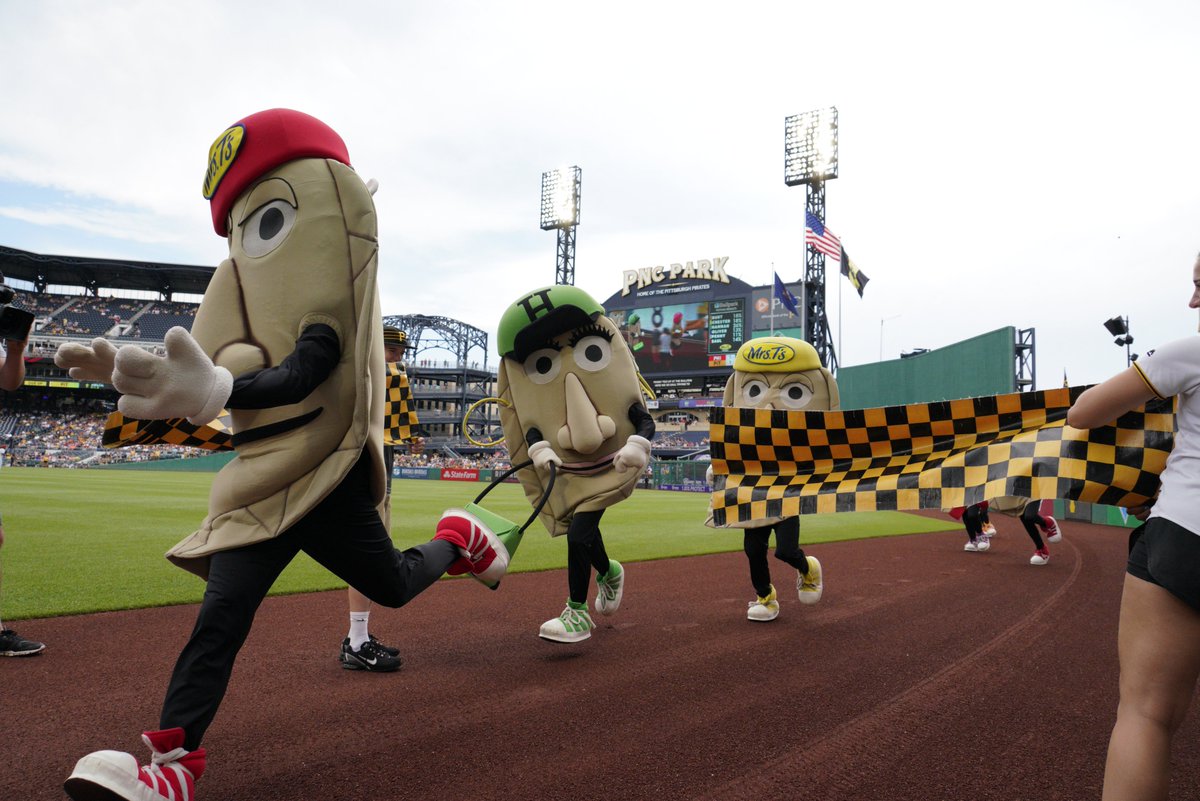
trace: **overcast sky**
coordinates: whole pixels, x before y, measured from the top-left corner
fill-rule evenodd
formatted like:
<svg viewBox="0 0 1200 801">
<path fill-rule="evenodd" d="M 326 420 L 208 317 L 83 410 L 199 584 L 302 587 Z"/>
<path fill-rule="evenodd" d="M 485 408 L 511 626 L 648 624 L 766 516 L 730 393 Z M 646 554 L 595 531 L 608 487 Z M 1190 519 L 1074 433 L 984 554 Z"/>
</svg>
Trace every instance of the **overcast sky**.
<svg viewBox="0 0 1200 801">
<path fill-rule="evenodd" d="M 227 254 L 200 191 L 209 145 L 223 129 L 249 113 L 282 105 L 318 116 L 341 134 L 360 175 L 377 178 L 383 312 L 450 316 L 493 333 L 503 308 L 521 293 L 555 280 L 555 235 L 538 228 L 541 172 L 579 164 L 583 177 L 575 283 L 602 301 L 619 289 L 624 269 L 724 256 L 728 273 L 755 285 L 802 278 L 805 190 L 783 183 L 784 117 L 829 105 L 840 110 L 840 177 L 827 185 L 827 222 L 870 281 L 861 300 L 831 265 L 826 297 L 842 365 L 864 364 L 920 347 L 935 348 L 1004 326 L 1036 329 L 1038 388 L 1099 381 L 1125 367 L 1125 355 L 1101 326 L 1111 315 L 1129 316 L 1137 352 L 1197 331 L 1197 314 L 1186 307 L 1200 235 L 1200 106 L 1197 102 L 1200 4 L 1192 0 L 970 3 L 955 2 L 589 3 L 478 2 L 37 2 L 1 0 L 0 244 L 34 252 L 215 265 Z"/>
</svg>

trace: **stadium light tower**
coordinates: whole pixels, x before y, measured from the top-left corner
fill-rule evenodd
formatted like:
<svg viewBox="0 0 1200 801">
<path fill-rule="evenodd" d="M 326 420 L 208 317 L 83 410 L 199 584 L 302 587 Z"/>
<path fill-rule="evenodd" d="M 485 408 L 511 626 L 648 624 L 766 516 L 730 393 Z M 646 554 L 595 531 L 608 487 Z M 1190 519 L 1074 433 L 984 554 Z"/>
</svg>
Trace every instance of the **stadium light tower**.
<svg viewBox="0 0 1200 801">
<path fill-rule="evenodd" d="M 549 171 L 542 173 L 541 196 L 541 217 L 540 226 L 542 230 L 557 230 L 556 284 L 575 285 L 575 253 L 576 227 L 579 221 L 581 189 L 581 169 L 577 165 Z"/>
<path fill-rule="evenodd" d="M 1123 317 L 1117 316 L 1105 321 L 1103 325 L 1107 329 L 1109 333 L 1115 337 L 1114 343 L 1119 346 L 1126 347 L 1127 367 L 1137 360 L 1138 354 L 1131 353 L 1130 347 L 1134 339 L 1129 333 L 1128 321 L 1128 317 Z"/>
<path fill-rule="evenodd" d="M 806 212 L 825 222 L 825 182 L 838 177 L 838 114 L 835 106 L 786 117 L 785 122 L 785 182 L 787 186 L 807 185 Z M 806 245 L 805 291 L 805 338 L 817 351 L 822 363 L 832 370 L 837 368 L 837 357 L 833 347 L 825 302 L 825 255 L 810 245 Z"/>
</svg>

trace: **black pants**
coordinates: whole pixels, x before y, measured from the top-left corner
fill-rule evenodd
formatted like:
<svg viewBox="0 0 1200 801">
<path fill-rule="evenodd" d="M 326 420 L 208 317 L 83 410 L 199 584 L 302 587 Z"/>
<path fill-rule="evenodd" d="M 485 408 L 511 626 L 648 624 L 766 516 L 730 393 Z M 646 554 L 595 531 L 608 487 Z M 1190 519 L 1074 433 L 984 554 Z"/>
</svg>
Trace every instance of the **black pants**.
<svg viewBox="0 0 1200 801">
<path fill-rule="evenodd" d="M 771 580 L 767 556 L 770 535 L 773 529 L 776 536 L 775 558 L 779 559 L 803 573 L 807 573 L 808 567 L 805 553 L 799 546 L 799 517 L 790 517 L 776 524 L 755 528 L 746 529 L 744 533 L 744 549 L 749 562 L 751 581 L 759 597 L 767 597 L 771 588 Z"/>
<path fill-rule="evenodd" d="M 1040 550 L 1045 549 L 1045 544 L 1038 529 L 1048 529 L 1048 522 L 1039 514 L 1040 501 L 1031 501 L 1024 509 L 1020 515 L 1020 519 L 1028 534 L 1035 545 L 1035 549 Z"/>
<path fill-rule="evenodd" d="M 570 600 L 586 604 L 592 568 L 599 573 L 607 573 L 610 561 L 605 548 L 599 526 L 599 522 L 603 514 L 603 510 L 586 512 L 578 512 L 573 516 L 566 535 L 568 544 L 568 579 Z"/>
<path fill-rule="evenodd" d="M 989 522 L 988 517 L 987 510 L 978 505 L 973 505 L 965 509 L 963 513 L 962 520 L 967 532 L 970 541 L 974 542 L 982 534 L 983 524 Z"/>
<path fill-rule="evenodd" d="M 456 546 L 438 539 L 401 552 L 395 549 L 369 494 L 369 462 L 365 453 L 333 492 L 283 535 L 249 546 L 212 555 L 207 586 L 192 635 L 180 655 L 169 684 L 160 719 L 160 729 L 182 727 L 185 731 L 184 748 L 197 749 L 225 694 L 236 657 L 250 630 L 256 611 L 276 578 L 301 550 L 376 603 L 393 608 L 402 606 L 436 581 L 459 555 Z"/>
</svg>

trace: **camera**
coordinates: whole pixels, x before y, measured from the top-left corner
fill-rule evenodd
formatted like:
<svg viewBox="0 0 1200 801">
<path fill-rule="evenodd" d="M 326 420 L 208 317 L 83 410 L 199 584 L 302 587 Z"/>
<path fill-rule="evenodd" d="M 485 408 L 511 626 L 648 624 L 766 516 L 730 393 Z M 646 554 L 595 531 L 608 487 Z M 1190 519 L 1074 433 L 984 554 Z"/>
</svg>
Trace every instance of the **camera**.
<svg viewBox="0 0 1200 801">
<path fill-rule="evenodd" d="M 26 310 L 10 306 L 15 296 L 15 290 L 4 283 L 4 276 L 0 272 L 0 339 L 7 340 L 23 341 L 27 339 L 35 318 L 34 314 Z"/>
</svg>

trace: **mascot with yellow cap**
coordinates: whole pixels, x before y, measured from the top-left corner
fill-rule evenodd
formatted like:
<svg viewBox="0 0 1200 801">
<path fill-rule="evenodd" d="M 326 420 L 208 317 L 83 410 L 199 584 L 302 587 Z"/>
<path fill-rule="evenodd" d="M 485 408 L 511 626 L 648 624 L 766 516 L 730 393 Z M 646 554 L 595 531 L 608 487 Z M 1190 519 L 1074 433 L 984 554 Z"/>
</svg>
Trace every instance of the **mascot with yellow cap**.
<svg viewBox="0 0 1200 801">
<path fill-rule="evenodd" d="M 498 377 L 501 425 L 513 464 L 533 463 L 517 472 L 528 499 L 535 507 L 546 492 L 551 464 L 558 474 L 539 516 L 551 536 L 567 535 L 569 596 L 562 614 L 543 623 L 538 635 L 548 641 L 570 643 L 588 639 L 595 626 L 587 607 L 589 581 L 594 567 L 598 586 L 594 610 L 603 615 L 615 614 L 623 598 L 625 570 L 607 554 L 598 524 L 605 509 L 629 497 L 648 464 L 655 426 L 645 407 L 637 367 L 621 332 L 592 297 L 574 286 L 558 285 L 527 292 L 504 312 L 497 332 L 501 359 Z"/>
<path fill-rule="evenodd" d="M 191 800 L 207 759 L 200 743 L 224 696 L 236 656 L 250 630 L 256 610 L 283 569 L 301 550 L 377 603 L 398 608 L 452 569 L 490 581 L 505 573 L 508 556 L 503 544 L 475 517 L 455 509 L 443 516 L 433 541 L 399 553 L 379 515 L 385 498 L 383 431 L 385 374 L 377 282 L 377 238 L 373 188 L 353 170 L 342 138 L 320 120 L 290 109 L 273 109 L 249 116 L 223 131 L 210 150 L 204 188 L 216 233 L 228 239 L 229 257 L 217 267 L 189 332 L 180 326 L 165 334 L 165 356 L 130 345 L 117 349 L 104 339 L 61 346 L 55 361 L 78 379 L 110 382 L 121 395 L 118 406 L 125 416 L 143 419 L 183 418 L 202 425 L 229 408 L 236 456 L 214 477 L 207 516 L 198 530 L 167 552 L 168 559 L 208 581 L 195 627 L 173 670 L 157 729 L 142 735 L 153 756 L 149 766 L 120 751 L 100 751 L 81 758 L 64 787 L 72 799 Z"/>
<path fill-rule="evenodd" d="M 816 350 L 808 342 L 790 337 L 770 336 L 749 340 L 740 347 L 735 357 L 734 370 L 725 387 L 723 405 L 727 407 L 797 411 L 837 410 L 841 403 L 835 378 L 821 364 Z M 772 583 L 767 556 L 771 532 L 775 532 L 776 542 L 775 557 L 797 570 L 796 585 L 800 603 L 812 605 L 819 601 L 824 590 L 821 564 L 815 557 L 807 556 L 799 546 L 799 517 L 772 517 L 749 521 L 735 527 L 744 528 L 744 548 L 749 564 L 751 582 L 756 592 L 756 599 L 748 604 L 748 620 L 763 622 L 774 620 L 779 614 L 778 594 Z M 714 491 L 723 491 L 723 478 L 718 480 L 722 485 L 714 487 Z"/>
</svg>

